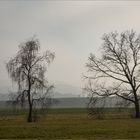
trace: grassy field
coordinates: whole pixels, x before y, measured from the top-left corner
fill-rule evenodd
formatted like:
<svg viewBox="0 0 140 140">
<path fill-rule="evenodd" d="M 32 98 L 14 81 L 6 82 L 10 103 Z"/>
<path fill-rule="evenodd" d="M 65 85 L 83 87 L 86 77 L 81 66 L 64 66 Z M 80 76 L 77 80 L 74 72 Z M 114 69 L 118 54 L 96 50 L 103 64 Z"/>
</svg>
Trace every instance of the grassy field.
<svg viewBox="0 0 140 140">
<path fill-rule="evenodd" d="M 64 140 L 62 139 L 77 140 L 89 140 L 87 139 L 94 140 L 94 139 L 101 140 L 122 139 L 130 139 L 134 140 L 135 139 L 139 140 L 140 138 L 140 119 L 132 119 L 128 117 L 128 118 L 124 119 L 120 118 L 121 119 L 114 119 L 108 118 L 101 120 L 91 119 L 88 115 L 87 117 L 87 113 L 85 109 L 51 109 L 53 110 L 49 110 L 48 114 L 46 117 L 40 118 L 39 122 L 31 123 L 27 123 L 23 114 L 18 112 L 17 114 L 12 115 L 12 111 L 11 113 L 10 110 L 7 111 L 1 111 L 0 116 L 0 139 L 21 139 L 19 140 L 25 139 L 29 140 L 30 139 L 40 140 L 42 139 L 49 140 L 53 139 L 59 140 L 57 139 Z M 7 112 L 8 115 L 6 115 L 6 112 Z"/>
</svg>

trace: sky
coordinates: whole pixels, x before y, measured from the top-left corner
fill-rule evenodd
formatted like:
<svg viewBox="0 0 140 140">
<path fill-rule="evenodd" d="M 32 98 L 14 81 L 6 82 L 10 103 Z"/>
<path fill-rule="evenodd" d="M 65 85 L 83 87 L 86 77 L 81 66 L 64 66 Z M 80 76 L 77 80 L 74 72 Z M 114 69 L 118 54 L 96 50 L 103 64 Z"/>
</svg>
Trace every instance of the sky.
<svg viewBox="0 0 140 140">
<path fill-rule="evenodd" d="M 89 1 L 80 0 L 74 1 L 61 0 L 56 1 L 52 1 L 42 0 L 38 1 L 34 0 L 25 1 L 23 0 L 19 1 L 13 0 L 14 1 L 7 0 L 5 1 L 1 0 L 0 3 L 0 89 L 6 89 L 7 86 L 11 85 L 11 81 L 7 73 L 5 66 L 9 59 L 14 56 L 18 50 L 18 45 L 23 42 L 35 35 L 39 39 L 41 46 L 41 51 L 49 50 L 55 53 L 55 58 L 53 62 L 49 67 L 47 75 L 48 79 L 51 83 L 62 82 L 74 86 L 79 87 L 83 87 L 85 83 L 82 75 L 86 73 L 87 69 L 86 69 L 85 65 L 88 59 L 90 53 L 98 54 L 102 43 L 102 36 L 104 33 L 108 33 L 112 31 L 116 31 L 120 32 L 133 29 L 139 33 L 140 33 L 140 2 L 128 0 L 124 1 L 109 1 L 105 0 L 95 1 L 97 0 Z"/>
</svg>

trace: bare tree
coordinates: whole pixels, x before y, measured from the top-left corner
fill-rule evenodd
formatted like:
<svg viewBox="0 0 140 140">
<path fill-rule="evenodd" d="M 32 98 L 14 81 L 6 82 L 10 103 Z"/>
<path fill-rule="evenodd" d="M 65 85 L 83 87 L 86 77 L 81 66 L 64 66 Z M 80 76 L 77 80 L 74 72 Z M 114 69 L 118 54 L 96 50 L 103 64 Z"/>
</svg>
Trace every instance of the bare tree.
<svg viewBox="0 0 140 140">
<path fill-rule="evenodd" d="M 41 100 L 45 99 L 45 97 L 52 88 L 53 87 L 49 85 L 48 82 L 45 77 L 45 73 L 47 70 L 48 65 L 54 58 L 54 53 L 52 53 L 49 51 L 47 51 L 42 54 L 40 52 L 40 44 L 38 39 L 35 39 L 34 37 L 19 45 L 19 50 L 16 55 L 15 57 L 11 58 L 9 62 L 7 64 L 7 69 L 10 76 L 13 81 L 17 83 L 18 87 L 18 93 L 15 99 L 23 105 L 24 102 L 27 101 L 29 106 L 28 108 L 29 110 L 28 114 L 28 118 L 27 120 L 28 122 L 32 122 L 33 121 L 32 116 L 34 101 L 37 100 L 41 101 Z"/>
<path fill-rule="evenodd" d="M 119 34 L 116 32 L 112 32 L 108 34 L 104 34 L 102 40 L 103 38 L 103 45 L 102 43 L 101 53 L 97 56 L 96 56 L 91 53 L 88 59 L 88 63 L 86 65 L 89 71 L 89 75 L 85 77 L 89 79 L 89 83 L 86 89 L 90 92 L 92 96 L 96 97 L 98 96 L 102 97 L 107 96 L 117 96 L 134 104 L 135 108 L 135 117 L 138 118 L 140 117 L 140 111 L 139 104 L 140 96 L 139 98 L 140 86 L 140 35 L 138 35 L 133 30 L 129 31 L 126 31 Z"/>
</svg>

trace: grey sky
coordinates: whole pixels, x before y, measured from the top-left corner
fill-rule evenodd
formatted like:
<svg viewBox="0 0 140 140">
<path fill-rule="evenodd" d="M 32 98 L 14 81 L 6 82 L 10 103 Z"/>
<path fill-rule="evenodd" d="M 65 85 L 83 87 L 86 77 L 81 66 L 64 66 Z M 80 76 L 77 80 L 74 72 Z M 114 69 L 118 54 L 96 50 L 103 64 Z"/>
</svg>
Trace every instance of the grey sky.
<svg viewBox="0 0 140 140">
<path fill-rule="evenodd" d="M 58 81 L 62 81 L 72 85 L 81 87 L 83 84 L 82 79 L 82 75 L 85 71 L 85 64 L 87 61 L 88 56 L 90 52 L 97 53 L 99 48 L 101 45 L 101 38 L 103 34 L 115 30 L 119 31 L 123 31 L 129 29 L 133 29 L 140 33 L 140 1 L 123 1 L 125 2 L 117 1 L 89 1 L 46 1 L 9 1 L 0 1 L 0 89 L 10 84 L 10 82 L 5 67 L 5 63 L 16 53 L 19 44 L 34 35 L 40 40 L 42 51 L 48 49 L 56 53 L 56 57 L 54 61 L 50 66 L 49 70 L 48 75 L 49 80 L 53 82 Z"/>
</svg>

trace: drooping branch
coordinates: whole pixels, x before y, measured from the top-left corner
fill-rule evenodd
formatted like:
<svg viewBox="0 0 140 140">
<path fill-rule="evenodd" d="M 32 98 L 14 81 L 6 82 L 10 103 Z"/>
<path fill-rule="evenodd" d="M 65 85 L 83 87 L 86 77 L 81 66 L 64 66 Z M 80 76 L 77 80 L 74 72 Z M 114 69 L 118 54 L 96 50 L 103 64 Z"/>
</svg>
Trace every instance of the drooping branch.
<svg viewBox="0 0 140 140">
<path fill-rule="evenodd" d="M 45 93 L 41 91 L 49 90 L 48 89 L 48 84 L 47 77 L 45 77 L 45 74 L 49 65 L 52 61 L 54 58 L 54 53 L 47 51 L 46 52 L 42 54 L 39 52 L 40 48 L 40 44 L 38 40 L 38 39 L 33 38 L 19 45 L 19 50 L 16 56 L 10 60 L 7 64 L 7 69 L 10 76 L 13 81 L 17 83 L 18 87 L 18 91 L 17 100 L 19 100 L 21 102 L 25 99 L 28 103 L 29 107 L 28 122 L 31 122 L 32 120 L 32 114 L 34 97 L 39 94 L 42 93 L 42 94 L 46 94 L 46 91 Z"/>
</svg>

